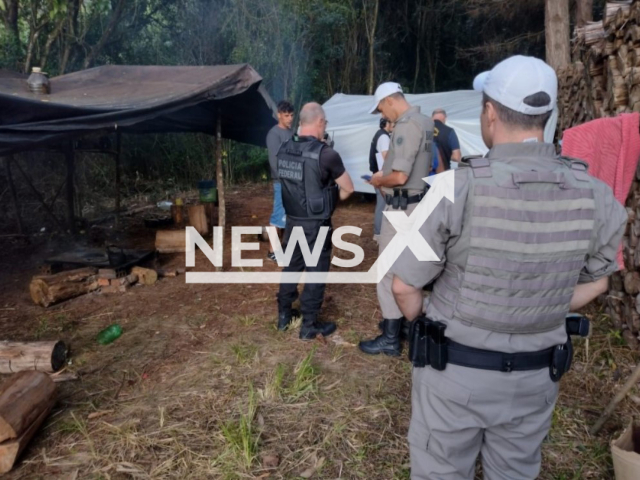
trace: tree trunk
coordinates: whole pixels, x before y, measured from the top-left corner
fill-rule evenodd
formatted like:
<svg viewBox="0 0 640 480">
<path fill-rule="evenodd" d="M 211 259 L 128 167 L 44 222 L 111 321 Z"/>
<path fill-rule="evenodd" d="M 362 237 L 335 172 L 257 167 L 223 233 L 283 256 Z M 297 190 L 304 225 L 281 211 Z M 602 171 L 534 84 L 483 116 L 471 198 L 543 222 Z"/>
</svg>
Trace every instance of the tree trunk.
<svg viewBox="0 0 640 480">
<path fill-rule="evenodd" d="M 33 342 L 11 342 L 5 341 L 0 343 L 0 374 L 9 374 L 22 371 L 33 370 L 49 373 L 53 373 L 61 369 L 66 362 L 67 354 L 67 348 L 63 341 Z"/>
<path fill-rule="evenodd" d="M 582 27 L 593 20 L 593 0 L 576 0 L 576 24 L 578 27 Z"/>
<path fill-rule="evenodd" d="M 52 379 L 44 373 L 31 371 L 18 373 L 10 377 L 0 388 L 0 443 L 10 439 L 15 439 L 24 433 L 55 399 L 55 385 Z"/>
<path fill-rule="evenodd" d="M 373 96 L 374 90 L 374 81 L 375 59 L 374 53 L 375 41 L 375 35 L 379 9 L 379 0 L 375 0 L 373 8 L 371 23 L 369 21 L 366 6 L 366 0 L 364 0 L 363 7 L 365 18 L 365 24 L 367 31 L 367 36 L 369 44 L 369 55 L 368 78 L 368 94 Z"/>
<path fill-rule="evenodd" d="M 570 63 L 570 53 L 569 0 L 545 0 L 545 27 L 546 49 L 546 61 L 556 72 Z"/>
<path fill-rule="evenodd" d="M 66 17 L 62 18 L 59 21 L 53 30 L 48 36 L 45 44 L 43 53 L 40 59 L 40 67 L 44 70 L 46 67 L 46 65 L 52 44 L 60 35 L 62 31 L 64 24 L 66 21 Z"/>
<path fill-rule="evenodd" d="M 19 41 L 19 23 L 18 25 L 19 0 L 5 0 L 4 3 L 5 7 L 4 10 L 0 10 L 0 11 L 4 25 L 11 34 L 12 38 Z"/>
<path fill-rule="evenodd" d="M 84 64 L 85 69 L 89 68 L 95 59 L 102 50 L 104 46 L 116 28 L 119 22 L 123 12 L 125 3 L 125 0 L 119 0 L 112 15 L 109 23 L 98 42 L 94 46 L 85 59 Z"/>
<path fill-rule="evenodd" d="M 93 266 L 64 272 L 52 275 L 45 275 L 35 276 L 32 280 L 30 286 L 31 297 L 35 303 L 45 307 L 55 303 L 88 293 L 98 288 L 98 283 L 96 277 L 97 271 Z"/>
</svg>

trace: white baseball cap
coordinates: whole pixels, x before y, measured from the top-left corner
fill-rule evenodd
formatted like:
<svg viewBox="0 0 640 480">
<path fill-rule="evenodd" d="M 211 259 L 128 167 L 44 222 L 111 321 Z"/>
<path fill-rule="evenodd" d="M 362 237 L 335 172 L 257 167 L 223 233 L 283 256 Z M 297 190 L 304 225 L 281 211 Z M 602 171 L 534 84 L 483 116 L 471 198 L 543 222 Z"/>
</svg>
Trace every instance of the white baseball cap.
<svg viewBox="0 0 640 480">
<path fill-rule="evenodd" d="M 389 96 L 396 93 L 403 93 L 402 87 L 398 83 L 392 82 L 386 82 L 379 85 L 376 90 L 374 95 L 375 103 L 368 113 L 375 114 L 379 113 L 378 108 L 380 101 Z"/>
<path fill-rule="evenodd" d="M 492 99 L 508 108 L 517 112 L 529 115 L 539 115 L 552 111 L 557 101 L 558 80 L 555 71 L 546 63 L 538 58 L 525 56 L 512 56 L 495 65 L 492 70 L 484 72 L 476 76 L 473 83 L 474 90 L 483 92 Z M 541 91 L 550 96 L 550 102 L 543 106 L 532 106 L 525 103 L 524 99 Z"/>
</svg>

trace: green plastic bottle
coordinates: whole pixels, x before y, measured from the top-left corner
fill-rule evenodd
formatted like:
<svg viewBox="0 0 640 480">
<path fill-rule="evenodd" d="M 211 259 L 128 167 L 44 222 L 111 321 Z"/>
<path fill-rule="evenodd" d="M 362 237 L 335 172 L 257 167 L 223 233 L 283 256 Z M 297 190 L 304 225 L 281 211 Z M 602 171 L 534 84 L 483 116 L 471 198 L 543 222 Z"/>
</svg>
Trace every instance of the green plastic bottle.
<svg viewBox="0 0 640 480">
<path fill-rule="evenodd" d="M 122 335 L 122 327 L 118 324 L 112 324 L 98 334 L 97 339 L 98 343 L 102 345 L 106 345 L 112 342 Z"/>
</svg>

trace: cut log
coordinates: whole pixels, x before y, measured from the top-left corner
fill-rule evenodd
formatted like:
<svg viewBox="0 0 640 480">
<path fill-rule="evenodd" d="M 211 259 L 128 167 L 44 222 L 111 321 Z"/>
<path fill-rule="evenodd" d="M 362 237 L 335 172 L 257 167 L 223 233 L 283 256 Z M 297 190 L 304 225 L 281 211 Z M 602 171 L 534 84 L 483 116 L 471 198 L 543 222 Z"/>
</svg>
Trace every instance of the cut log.
<svg viewBox="0 0 640 480">
<path fill-rule="evenodd" d="M 53 373 L 59 370 L 65 365 L 67 358 L 67 348 L 64 342 L 60 341 L 38 342 L 11 342 L 5 341 L 0 343 L 0 374 L 7 374 L 29 370 L 35 370 L 48 373 Z"/>
<path fill-rule="evenodd" d="M 172 205 L 171 208 L 171 213 L 173 221 L 175 226 L 180 227 L 184 226 L 184 206 L 182 205 Z"/>
<path fill-rule="evenodd" d="M 88 293 L 98 288 L 97 276 L 97 269 L 90 267 L 86 267 L 51 275 L 40 275 L 33 277 L 30 286 L 30 292 L 32 300 L 37 304 L 46 307 L 56 303 Z"/>
<path fill-rule="evenodd" d="M 41 415 L 29 426 L 19 438 L 5 442 L 0 445 L 0 475 L 8 472 L 12 469 L 20 455 L 25 449 L 29 442 L 51 411 L 52 405 L 50 405 L 47 410 L 43 411 Z"/>
<path fill-rule="evenodd" d="M 158 275 L 155 270 L 136 266 L 132 268 L 131 273 L 137 275 L 139 283 L 146 285 L 154 285 L 157 281 Z"/>
<path fill-rule="evenodd" d="M 20 437 L 37 419 L 55 403 L 55 382 L 45 373 L 31 371 L 33 372 L 20 372 L 10 377 L 0 388 L 0 442 Z"/>
<path fill-rule="evenodd" d="M 624 277 L 624 291 L 630 295 L 636 295 L 640 290 L 640 274 L 637 272 L 628 271 Z"/>
<path fill-rule="evenodd" d="M 203 235 L 207 234 L 209 230 L 207 218 L 205 205 L 192 205 L 188 207 L 189 225 L 194 227 L 199 234 Z"/>
<path fill-rule="evenodd" d="M 158 252 L 163 253 L 182 253 L 186 251 L 186 235 L 184 230 L 158 230 L 156 233 L 155 247 Z"/>
<path fill-rule="evenodd" d="M 176 269 L 166 268 L 162 268 L 164 269 L 159 269 L 157 272 L 160 277 L 173 277 L 177 276 L 178 273 Z"/>
</svg>

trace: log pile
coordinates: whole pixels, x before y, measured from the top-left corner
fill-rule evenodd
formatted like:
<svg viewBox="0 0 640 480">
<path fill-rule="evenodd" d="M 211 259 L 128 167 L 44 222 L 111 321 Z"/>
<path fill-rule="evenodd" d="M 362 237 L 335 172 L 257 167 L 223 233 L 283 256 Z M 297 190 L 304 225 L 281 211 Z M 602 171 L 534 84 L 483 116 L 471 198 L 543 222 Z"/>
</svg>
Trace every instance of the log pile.
<svg viewBox="0 0 640 480">
<path fill-rule="evenodd" d="M 574 63 L 558 72 L 560 84 L 559 99 L 559 131 L 598 118 L 636 111 L 640 113 L 640 2 L 628 0 L 606 3 L 605 19 L 598 22 L 589 22 L 586 26 L 574 29 Z"/>
<path fill-rule="evenodd" d="M 607 2 L 603 21 L 590 23 L 574 31 L 574 63 L 559 72 L 559 132 L 593 119 L 616 115 L 621 113 L 640 112 L 640 0 Z M 624 270 L 614 274 L 610 281 L 610 291 L 603 297 L 606 314 L 610 316 L 615 326 L 622 334 L 628 345 L 634 348 L 639 347 L 640 322 L 640 164 L 626 202 L 629 218 L 623 241 Z"/>
</svg>

